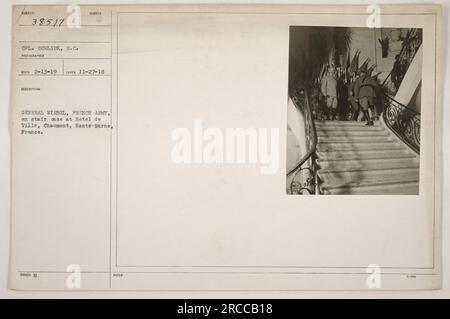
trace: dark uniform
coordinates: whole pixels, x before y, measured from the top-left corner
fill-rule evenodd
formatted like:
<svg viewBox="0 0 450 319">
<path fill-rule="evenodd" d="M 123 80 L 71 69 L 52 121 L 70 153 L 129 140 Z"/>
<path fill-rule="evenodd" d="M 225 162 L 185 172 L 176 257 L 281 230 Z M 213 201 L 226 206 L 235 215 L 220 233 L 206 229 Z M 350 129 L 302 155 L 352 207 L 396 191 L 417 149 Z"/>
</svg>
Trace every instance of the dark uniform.
<svg viewBox="0 0 450 319">
<path fill-rule="evenodd" d="M 359 105 L 355 94 L 355 81 L 351 81 L 348 86 L 348 99 L 347 99 L 351 106 L 351 118 L 352 120 L 356 120 L 358 113 L 359 109 Z"/>
<path fill-rule="evenodd" d="M 378 84 L 376 80 L 367 74 L 363 71 L 361 76 L 356 79 L 354 88 L 355 96 L 365 116 L 367 121 L 366 125 L 374 125 L 369 115 L 368 111 L 369 107 L 373 107 L 375 104 L 376 93 L 375 92 L 375 88 Z"/>
</svg>

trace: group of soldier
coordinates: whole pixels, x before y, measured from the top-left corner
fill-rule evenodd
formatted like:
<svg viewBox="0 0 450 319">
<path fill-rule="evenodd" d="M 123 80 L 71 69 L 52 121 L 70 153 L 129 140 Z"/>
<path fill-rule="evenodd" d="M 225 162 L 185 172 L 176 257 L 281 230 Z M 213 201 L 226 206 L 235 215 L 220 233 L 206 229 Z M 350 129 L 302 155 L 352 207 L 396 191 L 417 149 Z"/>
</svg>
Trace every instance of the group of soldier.
<svg viewBox="0 0 450 319">
<path fill-rule="evenodd" d="M 362 114 L 366 121 L 366 125 L 370 126 L 374 125 L 374 120 L 376 117 L 377 90 L 379 85 L 376 79 L 377 75 L 373 76 L 372 72 L 375 66 L 368 68 L 367 60 L 359 69 L 354 70 L 350 73 L 342 68 L 338 67 L 336 68 L 332 65 L 327 65 L 323 75 L 320 80 L 313 94 L 316 98 L 315 107 L 315 115 L 318 120 L 334 120 L 346 118 L 348 120 L 357 121 L 360 114 Z"/>
</svg>

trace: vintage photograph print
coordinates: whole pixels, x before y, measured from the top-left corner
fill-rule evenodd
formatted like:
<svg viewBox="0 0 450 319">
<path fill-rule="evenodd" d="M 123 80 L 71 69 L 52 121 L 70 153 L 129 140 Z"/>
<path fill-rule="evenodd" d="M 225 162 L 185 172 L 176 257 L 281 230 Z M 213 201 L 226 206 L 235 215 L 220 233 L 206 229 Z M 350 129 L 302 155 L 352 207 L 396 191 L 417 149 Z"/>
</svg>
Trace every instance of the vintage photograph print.
<svg viewBox="0 0 450 319">
<path fill-rule="evenodd" d="M 422 29 L 412 28 L 368 28 L 291 26 L 289 38 L 289 92 L 287 118 L 287 167 L 286 190 L 288 194 L 295 194 L 414 195 L 419 195 L 422 59 Z"/>
</svg>

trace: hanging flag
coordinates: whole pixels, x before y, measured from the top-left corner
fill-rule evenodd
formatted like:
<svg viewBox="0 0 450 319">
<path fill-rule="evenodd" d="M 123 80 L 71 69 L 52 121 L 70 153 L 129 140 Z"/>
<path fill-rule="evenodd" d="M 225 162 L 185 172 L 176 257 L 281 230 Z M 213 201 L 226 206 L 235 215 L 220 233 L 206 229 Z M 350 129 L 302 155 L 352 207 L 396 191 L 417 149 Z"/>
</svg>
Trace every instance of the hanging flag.
<svg viewBox="0 0 450 319">
<path fill-rule="evenodd" d="M 374 64 L 371 66 L 370 67 L 367 71 L 367 72 L 370 76 L 376 67 L 377 65 L 377 64 Z"/>
<path fill-rule="evenodd" d="M 328 64 L 326 63 L 325 62 L 322 66 L 319 76 L 319 83 L 325 74 L 328 67 Z"/>
<path fill-rule="evenodd" d="M 351 74 L 355 72 L 357 72 L 359 64 L 359 56 L 360 52 L 358 49 L 354 56 L 350 64 L 349 71 Z"/>
<path fill-rule="evenodd" d="M 345 64 L 344 73 L 345 71 L 345 81 L 347 84 L 350 80 L 350 74 L 349 70 L 351 62 L 350 61 L 350 52 L 348 52 L 347 57 Z"/>
<path fill-rule="evenodd" d="M 367 58 L 364 62 L 359 69 L 359 72 L 365 71 L 367 74 L 368 70 L 368 63 L 370 62 L 370 58 Z"/>
<path fill-rule="evenodd" d="M 383 72 L 379 72 L 375 74 L 376 75 L 371 76 L 376 82 L 378 78 L 378 74 L 379 75 Z"/>
</svg>

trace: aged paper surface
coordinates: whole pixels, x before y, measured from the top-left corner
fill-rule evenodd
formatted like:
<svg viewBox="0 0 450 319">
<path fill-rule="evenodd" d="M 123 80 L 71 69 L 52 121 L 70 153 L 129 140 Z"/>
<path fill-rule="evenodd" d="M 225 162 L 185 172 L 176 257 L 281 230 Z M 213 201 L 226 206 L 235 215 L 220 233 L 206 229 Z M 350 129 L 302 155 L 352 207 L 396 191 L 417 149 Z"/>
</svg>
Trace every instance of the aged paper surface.
<svg viewBox="0 0 450 319">
<path fill-rule="evenodd" d="M 13 10 L 12 127 L 12 230 L 10 288 L 20 290 L 272 290 L 331 289 L 435 289 L 440 287 L 441 155 L 441 95 L 440 76 L 441 14 L 439 6 L 385 6 L 369 9 L 365 6 L 15 6 Z M 374 96 L 367 96 L 366 75 L 375 75 Z M 384 103 L 376 104 L 381 95 Z"/>
</svg>

